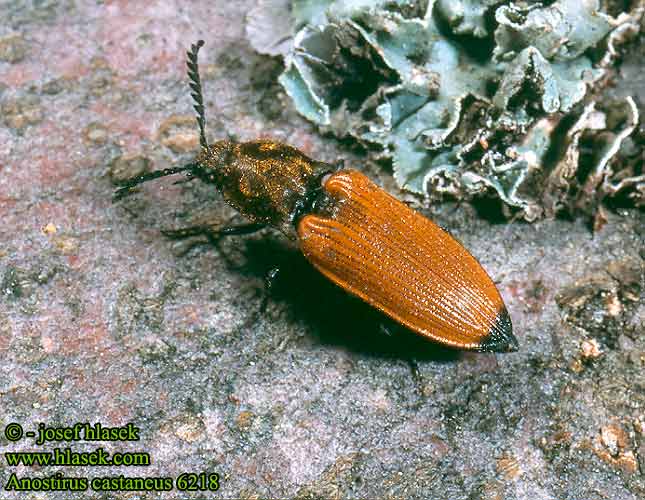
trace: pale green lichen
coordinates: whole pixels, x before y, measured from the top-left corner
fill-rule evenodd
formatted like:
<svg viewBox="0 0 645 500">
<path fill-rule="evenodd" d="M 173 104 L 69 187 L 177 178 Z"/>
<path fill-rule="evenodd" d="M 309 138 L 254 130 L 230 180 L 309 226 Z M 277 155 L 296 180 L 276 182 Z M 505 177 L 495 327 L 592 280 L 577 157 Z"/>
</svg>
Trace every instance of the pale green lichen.
<svg viewBox="0 0 645 500">
<path fill-rule="evenodd" d="M 522 210 L 528 220 L 553 211 L 543 205 L 545 185 L 535 180 L 550 178 L 544 159 L 553 146 L 551 134 L 564 113 L 577 113 L 591 86 L 603 76 L 605 60 L 593 62 L 589 52 L 609 39 L 627 23 L 634 22 L 634 16 L 616 20 L 600 11 L 598 0 L 512 3 L 498 0 L 427 1 L 391 0 L 292 0 L 292 13 L 295 32 L 292 50 L 285 56 L 286 70 L 279 80 L 301 114 L 315 123 L 341 137 L 350 135 L 380 156 L 392 158 L 395 179 L 401 187 L 416 193 L 448 193 L 460 196 L 494 192 L 507 206 Z"/>
<path fill-rule="evenodd" d="M 453 33 L 457 35 L 470 35 L 478 38 L 482 38 L 486 37 L 490 34 L 486 19 L 486 15 L 490 8 L 503 3 L 498 0 L 436 0 L 435 5 L 435 10 L 436 14 L 441 21 L 447 23 Z"/>
</svg>

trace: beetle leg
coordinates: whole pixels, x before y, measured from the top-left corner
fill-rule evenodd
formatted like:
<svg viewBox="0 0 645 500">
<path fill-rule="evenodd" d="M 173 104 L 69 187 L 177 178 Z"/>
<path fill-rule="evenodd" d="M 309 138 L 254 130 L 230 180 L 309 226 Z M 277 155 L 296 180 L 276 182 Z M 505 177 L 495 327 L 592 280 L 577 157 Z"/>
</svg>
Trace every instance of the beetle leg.
<svg viewBox="0 0 645 500">
<path fill-rule="evenodd" d="M 162 229 L 161 232 L 163 235 L 171 239 L 178 240 L 188 238 L 194 236 L 204 235 L 211 230 L 211 226 L 207 225 L 197 225 L 199 226 L 194 226 L 177 229 Z"/>
<path fill-rule="evenodd" d="M 178 181 L 173 182 L 173 185 L 177 185 L 186 183 L 194 181 L 196 178 L 196 177 L 190 174 L 190 173 L 188 174 L 187 174 L 185 178 L 177 180 Z"/>
<path fill-rule="evenodd" d="M 240 225 L 220 227 L 216 224 L 212 224 L 198 225 L 179 229 L 169 230 L 171 229 L 161 230 L 162 235 L 174 240 L 179 240 L 189 238 L 195 236 L 206 236 L 207 241 L 195 241 L 190 243 L 180 254 L 185 255 L 198 245 L 207 244 L 211 244 L 215 245 L 221 238 L 227 236 L 251 234 L 267 226 L 261 223 L 249 223 Z"/>
<path fill-rule="evenodd" d="M 380 323 L 379 326 L 379 330 L 383 333 L 389 337 L 393 336 L 392 335 L 392 333 L 388 326 L 383 323 Z"/>
<path fill-rule="evenodd" d="M 424 381 L 417 362 L 413 357 L 406 359 L 409 366 L 413 380 L 414 380 L 416 392 L 420 400 L 424 400 Z"/>
<path fill-rule="evenodd" d="M 275 283 L 280 271 L 280 267 L 273 267 L 266 273 L 265 277 L 265 281 L 264 296 L 260 308 L 260 313 L 264 313 L 267 307 L 271 292 L 271 290 Z"/>
<path fill-rule="evenodd" d="M 419 367 L 417 361 L 413 358 L 408 358 L 407 361 L 408 364 L 412 375 L 414 380 L 418 383 L 421 378 Z"/>
<path fill-rule="evenodd" d="M 243 225 L 220 227 L 213 224 L 199 225 L 173 230 L 161 230 L 163 235 L 172 239 L 184 239 L 190 237 L 203 235 L 207 236 L 210 241 L 214 242 L 225 236 L 251 234 L 267 226 L 262 223 L 249 223 Z"/>
<path fill-rule="evenodd" d="M 233 235 L 242 235 L 251 234 L 260 230 L 266 227 L 266 224 L 262 223 L 248 223 L 244 224 L 235 226 L 228 226 L 215 231 L 213 232 L 219 237 Z"/>
</svg>

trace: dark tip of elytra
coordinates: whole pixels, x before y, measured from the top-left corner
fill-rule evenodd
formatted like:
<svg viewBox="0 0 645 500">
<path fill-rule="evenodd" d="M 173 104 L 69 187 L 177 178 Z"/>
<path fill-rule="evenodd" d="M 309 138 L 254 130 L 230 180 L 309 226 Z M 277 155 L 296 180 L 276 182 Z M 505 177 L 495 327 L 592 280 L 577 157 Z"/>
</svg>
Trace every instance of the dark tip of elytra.
<svg viewBox="0 0 645 500">
<path fill-rule="evenodd" d="M 503 307 L 498 314 L 488 336 L 480 343 L 480 350 L 486 352 L 516 352 L 519 348 L 518 342 L 513 333 L 512 325 L 510 317 L 505 307 Z"/>
</svg>

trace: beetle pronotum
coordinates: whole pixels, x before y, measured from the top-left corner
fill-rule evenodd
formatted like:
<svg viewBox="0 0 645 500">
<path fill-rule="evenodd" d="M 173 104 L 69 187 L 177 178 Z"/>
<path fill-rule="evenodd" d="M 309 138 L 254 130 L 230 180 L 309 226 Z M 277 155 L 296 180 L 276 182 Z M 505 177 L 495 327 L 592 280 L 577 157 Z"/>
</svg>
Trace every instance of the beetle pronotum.
<svg viewBox="0 0 645 500">
<path fill-rule="evenodd" d="M 504 352 L 517 350 L 518 344 L 512 332 L 511 321 L 497 288 L 476 259 L 454 238 L 434 223 L 387 193 L 360 172 L 312 160 L 295 148 L 278 142 L 263 140 L 241 143 L 223 140 L 209 145 L 205 136 L 205 119 L 198 63 L 198 52 L 204 41 L 198 41 L 188 53 L 187 66 L 200 136 L 200 152 L 192 163 L 185 166 L 150 172 L 127 181 L 115 194 L 115 200 L 125 196 L 138 184 L 161 177 L 182 172 L 216 186 L 227 202 L 250 220 L 251 224 L 220 229 L 204 226 L 164 232 L 171 236 L 182 237 L 205 233 L 216 237 L 233 234 L 248 234 L 269 225 L 297 240 L 304 255 L 320 272 L 338 285 L 417 333 L 437 342 L 461 349 Z"/>
</svg>

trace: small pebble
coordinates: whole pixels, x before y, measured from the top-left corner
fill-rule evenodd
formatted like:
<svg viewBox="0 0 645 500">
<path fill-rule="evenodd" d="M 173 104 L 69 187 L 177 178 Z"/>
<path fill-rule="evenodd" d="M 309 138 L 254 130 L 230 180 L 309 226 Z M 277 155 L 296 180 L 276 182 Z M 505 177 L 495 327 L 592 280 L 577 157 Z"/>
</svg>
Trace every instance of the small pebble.
<svg viewBox="0 0 645 500">
<path fill-rule="evenodd" d="M 87 126 L 83 134 L 86 140 L 87 141 L 99 145 L 105 144 L 107 142 L 108 136 L 107 130 L 102 124 L 94 122 Z"/>
<path fill-rule="evenodd" d="M 114 159 L 109 166 L 108 173 L 111 181 L 115 184 L 119 184 L 127 180 L 140 175 L 146 172 L 150 171 L 152 162 L 149 158 L 139 154 L 125 154 Z"/>
<path fill-rule="evenodd" d="M 25 57 L 27 50 L 27 46 L 26 42 L 22 36 L 18 34 L 13 34 L 0 38 L 0 61 L 11 63 L 16 63 L 22 61 Z"/>
<path fill-rule="evenodd" d="M 161 123 L 158 132 L 158 136 L 162 144 L 168 147 L 175 153 L 182 153 L 193 152 L 199 147 L 199 135 L 194 117 L 187 115 L 173 115 Z"/>
</svg>

